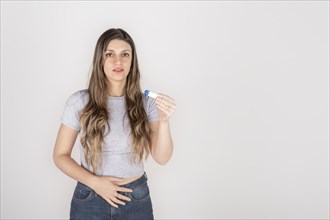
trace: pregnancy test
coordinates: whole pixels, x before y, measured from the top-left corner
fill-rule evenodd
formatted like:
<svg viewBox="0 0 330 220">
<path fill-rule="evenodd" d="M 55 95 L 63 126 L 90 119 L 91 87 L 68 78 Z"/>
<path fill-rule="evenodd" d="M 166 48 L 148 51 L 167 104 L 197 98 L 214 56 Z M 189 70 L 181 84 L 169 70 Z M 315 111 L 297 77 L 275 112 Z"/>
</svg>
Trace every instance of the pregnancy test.
<svg viewBox="0 0 330 220">
<path fill-rule="evenodd" d="M 154 98 L 158 97 L 157 96 L 157 93 L 154 93 L 149 90 L 145 90 L 144 95 L 147 96 Z"/>
</svg>

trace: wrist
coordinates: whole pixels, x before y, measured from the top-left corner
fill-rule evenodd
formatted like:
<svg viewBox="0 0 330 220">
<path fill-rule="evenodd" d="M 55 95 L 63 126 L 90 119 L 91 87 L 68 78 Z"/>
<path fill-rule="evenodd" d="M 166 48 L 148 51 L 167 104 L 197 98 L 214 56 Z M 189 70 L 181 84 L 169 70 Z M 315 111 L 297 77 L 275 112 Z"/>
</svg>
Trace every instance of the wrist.
<svg viewBox="0 0 330 220">
<path fill-rule="evenodd" d="M 162 125 L 169 125 L 169 120 L 159 120 L 159 124 Z"/>
<path fill-rule="evenodd" d="M 88 178 L 87 183 L 90 188 L 94 190 L 95 190 L 95 187 L 99 178 L 99 177 L 93 174 L 90 174 L 92 175 Z"/>
</svg>

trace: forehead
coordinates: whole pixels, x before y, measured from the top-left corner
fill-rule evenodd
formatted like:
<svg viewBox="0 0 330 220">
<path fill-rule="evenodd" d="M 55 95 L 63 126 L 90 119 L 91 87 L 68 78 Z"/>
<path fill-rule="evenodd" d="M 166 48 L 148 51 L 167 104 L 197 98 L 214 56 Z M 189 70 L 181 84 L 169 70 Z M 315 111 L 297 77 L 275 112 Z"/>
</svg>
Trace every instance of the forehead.
<svg viewBox="0 0 330 220">
<path fill-rule="evenodd" d="M 106 48 L 106 50 L 122 51 L 127 50 L 131 51 L 132 50 L 130 45 L 126 42 L 122 40 L 116 39 L 112 40 L 108 43 L 108 44 Z"/>
</svg>

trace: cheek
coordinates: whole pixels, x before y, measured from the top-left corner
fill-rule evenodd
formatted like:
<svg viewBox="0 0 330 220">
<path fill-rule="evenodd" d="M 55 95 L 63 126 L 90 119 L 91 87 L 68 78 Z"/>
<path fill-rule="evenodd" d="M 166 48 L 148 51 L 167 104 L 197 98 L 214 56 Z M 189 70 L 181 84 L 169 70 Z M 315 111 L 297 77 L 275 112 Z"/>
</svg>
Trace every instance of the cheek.
<svg viewBox="0 0 330 220">
<path fill-rule="evenodd" d="M 125 63 L 125 69 L 129 70 L 127 71 L 129 72 L 132 67 L 132 62 L 131 61 L 127 61 L 129 62 Z"/>
<path fill-rule="evenodd" d="M 109 69 L 113 67 L 113 66 L 109 60 L 105 60 L 103 67 L 105 69 L 103 70 L 108 69 Z"/>
<path fill-rule="evenodd" d="M 126 60 L 124 61 L 125 65 L 130 67 L 132 63 L 132 61 L 130 60 Z"/>
<path fill-rule="evenodd" d="M 107 75 L 111 74 L 112 70 L 111 66 L 110 65 L 105 63 L 103 67 L 103 70 L 106 75 Z"/>
</svg>

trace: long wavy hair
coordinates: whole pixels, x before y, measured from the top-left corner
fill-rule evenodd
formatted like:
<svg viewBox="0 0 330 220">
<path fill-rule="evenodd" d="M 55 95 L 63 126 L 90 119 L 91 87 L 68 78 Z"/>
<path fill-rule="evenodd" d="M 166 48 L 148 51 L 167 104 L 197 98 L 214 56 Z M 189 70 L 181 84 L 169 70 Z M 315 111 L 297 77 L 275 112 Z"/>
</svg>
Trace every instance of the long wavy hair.
<svg viewBox="0 0 330 220">
<path fill-rule="evenodd" d="M 97 41 L 94 53 L 93 64 L 91 76 L 88 87 L 89 101 L 80 113 L 80 123 L 82 128 L 81 143 L 83 147 L 85 156 L 85 160 L 88 166 L 92 167 L 95 174 L 102 161 L 102 150 L 106 129 L 110 132 L 110 126 L 108 122 L 110 112 L 108 110 L 107 101 L 109 84 L 103 68 L 105 58 L 104 53 L 110 41 L 116 39 L 122 40 L 128 43 L 132 49 L 132 60 L 130 70 L 127 76 L 126 83 L 124 89 L 126 104 L 126 114 L 129 120 L 131 129 L 130 138 L 133 149 L 133 159 L 135 163 L 139 163 L 149 155 L 151 146 L 151 128 L 149 127 L 148 118 L 143 105 L 143 94 L 140 87 L 140 73 L 135 45 L 130 35 L 122 29 L 117 29 L 113 28 L 104 32 Z"/>
</svg>

